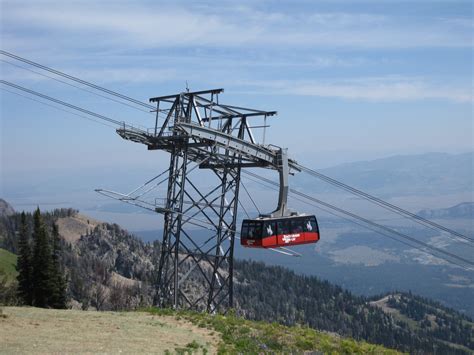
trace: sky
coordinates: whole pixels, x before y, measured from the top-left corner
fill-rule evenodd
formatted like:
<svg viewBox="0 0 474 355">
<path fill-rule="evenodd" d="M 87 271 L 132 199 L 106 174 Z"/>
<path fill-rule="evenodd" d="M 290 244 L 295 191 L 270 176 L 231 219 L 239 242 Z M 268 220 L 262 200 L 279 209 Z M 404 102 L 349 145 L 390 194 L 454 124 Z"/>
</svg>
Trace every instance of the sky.
<svg viewBox="0 0 474 355">
<path fill-rule="evenodd" d="M 131 1 L 43 1 L 1 0 L 1 49 L 144 101 L 151 97 L 182 92 L 187 86 L 192 90 L 224 88 L 221 102 L 278 112 L 267 135 L 267 141 L 289 148 L 290 155 L 306 166 L 322 168 L 353 161 L 377 159 L 394 155 L 434 152 L 462 153 L 473 150 L 473 10 L 471 1 L 341 1 Z M 53 190 L 58 181 L 70 180 L 72 190 L 79 195 L 91 185 L 104 184 L 120 187 L 121 176 L 138 183 L 167 163 L 166 153 L 149 152 L 142 146 L 121 139 L 112 128 L 18 95 L 18 91 L 1 85 L 1 196 L 14 196 L 46 184 Z M 2 79 L 114 118 L 148 127 L 153 126 L 153 116 L 71 87 L 31 71 L 44 72 L 0 55 Z"/>
</svg>

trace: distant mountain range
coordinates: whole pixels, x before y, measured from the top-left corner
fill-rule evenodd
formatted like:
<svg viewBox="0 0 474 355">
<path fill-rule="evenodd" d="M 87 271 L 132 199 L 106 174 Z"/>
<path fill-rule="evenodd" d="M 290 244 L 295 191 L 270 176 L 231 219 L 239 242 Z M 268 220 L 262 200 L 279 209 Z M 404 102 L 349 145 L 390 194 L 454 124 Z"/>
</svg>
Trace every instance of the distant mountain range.
<svg viewBox="0 0 474 355">
<path fill-rule="evenodd" d="M 474 202 L 464 202 L 452 207 L 439 209 L 426 209 L 422 210 L 417 214 L 421 217 L 429 219 L 435 219 L 458 218 L 467 218 L 474 219 Z"/>
<path fill-rule="evenodd" d="M 315 169 L 320 172 L 354 187 L 384 196 L 434 195 L 464 192 L 472 194 L 474 183 L 474 152 L 459 154 L 431 153 L 418 155 L 396 156 L 370 161 L 363 161 L 344 164 L 325 169 Z M 316 184 L 314 178 L 300 174 L 294 179 L 297 185 L 319 192 L 328 190 L 328 186 L 324 184 Z"/>
</svg>

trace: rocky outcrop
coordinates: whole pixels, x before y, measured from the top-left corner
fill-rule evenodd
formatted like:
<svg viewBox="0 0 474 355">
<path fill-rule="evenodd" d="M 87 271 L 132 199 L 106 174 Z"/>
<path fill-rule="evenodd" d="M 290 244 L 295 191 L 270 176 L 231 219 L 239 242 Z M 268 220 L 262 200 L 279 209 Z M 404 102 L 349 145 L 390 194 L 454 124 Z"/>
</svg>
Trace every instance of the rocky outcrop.
<svg viewBox="0 0 474 355">
<path fill-rule="evenodd" d="M 12 216 L 14 213 L 15 215 L 15 210 L 13 208 L 8 202 L 3 199 L 0 198 L 0 216 Z"/>
<path fill-rule="evenodd" d="M 113 310 L 127 309 L 151 305 L 154 297 L 154 275 L 158 248 L 143 242 L 115 224 L 102 223 L 77 214 L 69 217 L 58 219 L 60 233 L 66 245 L 64 249 L 65 263 L 70 279 L 70 295 L 74 302 L 75 306 L 84 309 Z"/>
</svg>

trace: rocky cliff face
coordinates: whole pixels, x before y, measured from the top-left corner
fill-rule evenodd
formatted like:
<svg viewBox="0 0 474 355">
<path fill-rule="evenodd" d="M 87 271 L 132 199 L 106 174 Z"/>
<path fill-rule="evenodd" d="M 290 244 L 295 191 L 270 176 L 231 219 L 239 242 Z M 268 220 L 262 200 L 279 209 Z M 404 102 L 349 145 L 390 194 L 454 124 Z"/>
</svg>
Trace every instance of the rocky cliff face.
<svg viewBox="0 0 474 355">
<path fill-rule="evenodd" d="M 56 220 L 64 245 L 64 261 L 70 281 L 69 293 L 71 298 L 71 306 L 75 308 L 106 310 L 114 310 L 135 308 L 139 306 L 151 306 L 155 297 L 156 273 L 160 251 L 160 243 L 150 244 L 142 241 L 117 225 L 99 222 L 78 213 L 61 217 Z M 202 293 L 202 280 L 192 272 L 182 286 L 190 290 L 190 295 L 198 295 Z M 192 267 L 191 261 L 181 259 L 183 275 Z M 206 306 L 204 299 L 202 306 Z"/>
<path fill-rule="evenodd" d="M 157 254 L 159 249 L 150 244 L 146 244 L 117 225 L 99 222 L 77 213 L 75 214 L 57 219 L 60 234 L 63 239 L 64 247 L 64 263 L 70 278 L 70 287 L 69 292 L 72 300 L 71 304 L 74 308 L 106 310 L 115 310 L 140 306 L 148 306 L 152 304 L 154 293 L 154 276 Z"/>
<path fill-rule="evenodd" d="M 15 211 L 11 205 L 7 202 L 4 200 L 0 198 L 0 216 L 12 216 L 15 212 Z"/>
</svg>

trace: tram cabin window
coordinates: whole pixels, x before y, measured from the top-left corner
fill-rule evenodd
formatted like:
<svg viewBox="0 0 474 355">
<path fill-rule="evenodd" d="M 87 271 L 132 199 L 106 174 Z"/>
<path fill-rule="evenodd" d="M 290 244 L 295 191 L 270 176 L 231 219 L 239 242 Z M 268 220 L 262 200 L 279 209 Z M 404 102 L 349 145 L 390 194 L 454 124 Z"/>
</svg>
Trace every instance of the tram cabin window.
<svg viewBox="0 0 474 355">
<path fill-rule="evenodd" d="M 279 220 L 277 223 L 278 234 L 280 235 L 285 234 L 289 234 L 290 232 L 290 224 L 288 220 Z"/>
<path fill-rule="evenodd" d="M 262 233 L 262 223 L 259 221 L 247 221 L 243 223 L 242 229 L 242 233 L 241 237 L 245 239 L 261 239 Z"/>
<path fill-rule="evenodd" d="M 275 222 L 269 221 L 265 221 L 263 225 L 263 237 L 268 237 L 276 235 L 276 226 Z"/>
<path fill-rule="evenodd" d="M 291 220 L 291 233 L 294 234 L 303 232 L 303 222 L 305 222 L 301 219 L 293 219 L 295 220 Z"/>
<path fill-rule="evenodd" d="M 318 233 L 319 231 L 318 225 L 317 224 L 316 219 L 314 216 L 310 216 L 310 217 L 305 218 L 303 227 L 305 232 L 314 232 Z"/>
<path fill-rule="evenodd" d="M 242 225 L 241 234 L 241 238 L 242 238 L 246 239 L 248 236 L 248 222 L 244 221 Z"/>
</svg>

